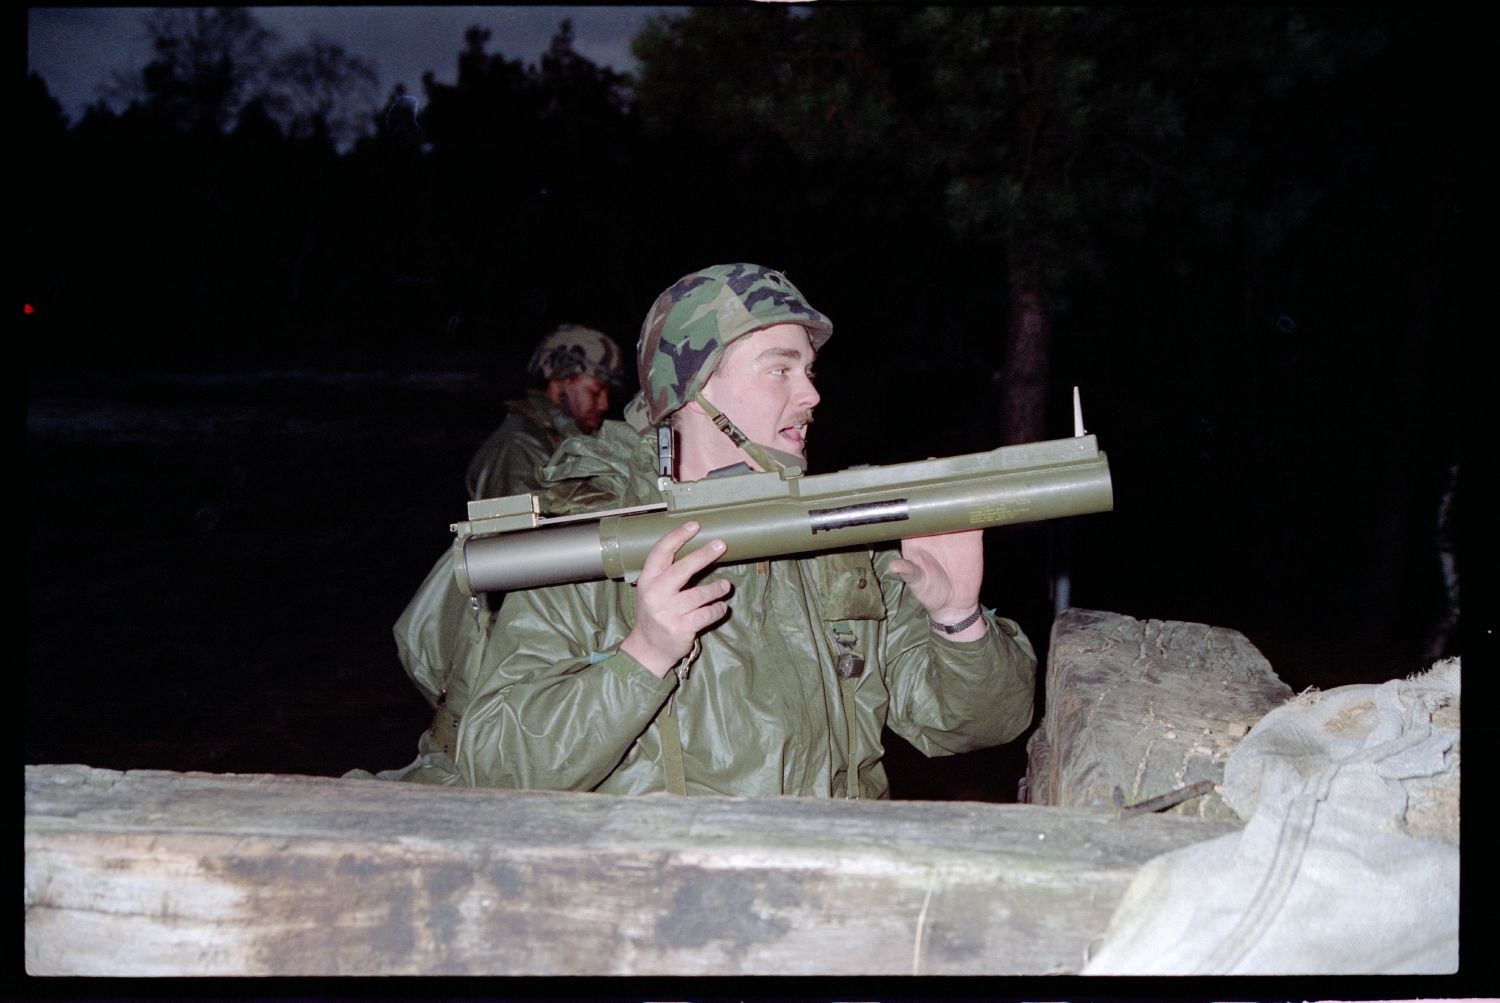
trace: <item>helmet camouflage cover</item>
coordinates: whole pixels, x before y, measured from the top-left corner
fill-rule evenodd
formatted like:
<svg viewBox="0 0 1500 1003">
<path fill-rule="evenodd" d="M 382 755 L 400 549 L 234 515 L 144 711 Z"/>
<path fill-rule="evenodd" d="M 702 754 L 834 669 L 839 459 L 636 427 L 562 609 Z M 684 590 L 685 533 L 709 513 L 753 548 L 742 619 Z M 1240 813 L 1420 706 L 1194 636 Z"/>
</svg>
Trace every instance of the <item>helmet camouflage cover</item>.
<svg viewBox="0 0 1500 1003">
<path fill-rule="evenodd" d="M 637 364 L 642 396 L 630 408 L 646 425 L 657 425 L 701 391 L 726 348 L 734 340 L 763 328 L 788 322 L 806 327 L 814 349 L 819 350 L 832 334 L 832 321 L 814 308 L 782 273 L 754 264 L 740 263 L 712 266 L 682 277 L 656 299 L 643 323 L 637 349 Z"/>
<path fill-rule="evenodd" d="M 544 381 L 563 379 L 580 374 L 592 375 L 603 382 L 617 387 L 623 382 L 624 372 L 623 353 L 616 342 L 601 332 L 584 326 L 565 323 L 542 339 L 532 354 L 527 371 L 533 379 Z"/>
</svg>

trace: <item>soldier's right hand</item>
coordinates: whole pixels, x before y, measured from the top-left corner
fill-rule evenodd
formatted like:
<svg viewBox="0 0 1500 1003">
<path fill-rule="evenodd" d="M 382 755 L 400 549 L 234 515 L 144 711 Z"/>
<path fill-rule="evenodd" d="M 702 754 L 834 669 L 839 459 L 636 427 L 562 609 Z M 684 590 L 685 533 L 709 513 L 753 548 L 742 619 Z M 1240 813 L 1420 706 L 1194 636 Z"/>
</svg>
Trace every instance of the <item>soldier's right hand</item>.
<svg viewBox="0 0 1500 1003">
<path fill-rule="evenodd" d="M 689 587 L 687 583 L 725 553 L 726 544 L 717 538 L 678 560 L 675 555 L 700 531 L 698 522 L 689 522 L 665 534 L 649 551 L 636 584 L 636 621 L 619 647 L 660 678 L 689 653 L 698 634 L 722 618 L 729 610 L 724 598 L 731 591 L 729 582 L 720 578 Z"/>
</svg>

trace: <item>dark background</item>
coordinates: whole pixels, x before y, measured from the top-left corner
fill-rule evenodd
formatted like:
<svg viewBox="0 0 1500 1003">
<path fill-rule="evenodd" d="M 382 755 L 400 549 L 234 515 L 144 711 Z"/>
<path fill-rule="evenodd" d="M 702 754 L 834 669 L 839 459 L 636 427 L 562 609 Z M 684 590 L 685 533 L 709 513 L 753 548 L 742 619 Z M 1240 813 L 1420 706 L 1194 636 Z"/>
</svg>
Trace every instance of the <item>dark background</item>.
<svg viewBox="0 0 1500 1003">
<path fill-rule="evenodd" d="M 577 56 L 565 27 L 536 66 L 487 52 L 484 38 L 454 39 L 458 84 L 427 83 L 420 103 L 398 92 L 350 133 L 331 110 L 298 119 L 277 109 L 274 74 L 236 84 L 228 62 L 186 68 L 162 47 L 124 111 L 99 106 L 69 122 L 35 75 L 25 81 L 22 199 L 27 508 L 25 761 L 106 767 L 330 775 L 406 764 L 430 712 L 401 670 L 389 629 L 463 514 L 463 467 L 501 416 L 534 340 L 563 320 L 595 325 L 629 346 L 652 298 L 681 274 L 714 262 L 746 260 L 783 268 L 837 328 L 823 357 L 812 459 L 818 469 L 950 455 L 1071 431 L 1071 387 L 1112 463 L 1115 512 L 988 533 L 987 603 L 1020 620 L 1043 656 L 1062 574 L 1073 605 L 1241 630 L 1294 689 L 1388 680 L 1461 652 L 1457 582 L 1481 562 L 1459 542 L 1460 519 L 1478 508 L 1462 456 L 1467 404 L 1482 403 L 1494 370 L 1465 355 L 1475 299 L 1472 72 L 1462 29 L 1437 13 L 1264 8 L 1241 12 L 926 8 L 893 16 L 860 7 L 803 12 L 705 8 L 640 43 L 641 73 L 630 80 Z M 1025 764 L 1022 745 L 929 763 L 892 738 L 895 795 L 1011 800 Z M 1001 405 L 1026 382 L 1025 350 L 1046 360 L 1024 436 Z M 1012 309 L 1024 291 L 1039 293 L 1049 338 L 1017 340 Z"/>
</svg>

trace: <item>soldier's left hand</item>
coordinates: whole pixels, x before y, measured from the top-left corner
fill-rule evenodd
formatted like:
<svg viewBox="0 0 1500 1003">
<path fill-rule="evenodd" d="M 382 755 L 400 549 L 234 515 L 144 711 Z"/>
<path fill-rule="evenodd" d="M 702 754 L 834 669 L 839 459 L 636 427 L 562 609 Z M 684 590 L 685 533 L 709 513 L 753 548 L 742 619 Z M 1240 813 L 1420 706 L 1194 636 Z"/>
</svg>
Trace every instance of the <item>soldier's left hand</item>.
<svg viewBox="0 0 1500 1003">
<path fill-rule="evenodd" d="M 941 623 L 957 623 L 970 615 L 978 605 L 984 569 L 983 536 L 981 529 L 905 539 L 901 541 L 901 558 L 891 562 L 890 569 L 905 581 L 914 596 L 924 607 L 931 618 Z M 955 638 L 962 639 L 972 632 L 967 630 Z M 971 631 L 977 636 L 981 631 Z"/>
</svg>

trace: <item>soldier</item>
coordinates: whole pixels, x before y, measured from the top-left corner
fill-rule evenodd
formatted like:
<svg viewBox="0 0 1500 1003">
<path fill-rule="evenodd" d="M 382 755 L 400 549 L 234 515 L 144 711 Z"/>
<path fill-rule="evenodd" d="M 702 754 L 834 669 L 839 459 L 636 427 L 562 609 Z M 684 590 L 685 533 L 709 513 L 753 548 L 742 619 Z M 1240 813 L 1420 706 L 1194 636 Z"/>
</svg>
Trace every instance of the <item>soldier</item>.
<svg viewBox="0 0 1500 1003">
<path fill-rule="evenodd" d="M 539 342 L 527 366 L 531 385 L 523 398 L 507 402 L 508 416 L 480 448 L 469 465 L 466 480 L 471 500 L 534 492 L 542 485 L 542 470 L 558 446 L 568 438 L 597 433 L 610 406 L 610 394 L 623 383 L 623 354 L 616 342 L 597 330 L 565 323 Z M 472 601 L 457 588 L 451 551 L 444 550 L 392 628 L 403 669 L 434 707 L 434 721 L 419 743 L 420 753 L 451 757 L 460 707 L 463 665 L 475 655 L 492 627 L 501 596 L 481 596 Z M 551 497 L 548 513 L 557 514 L 607 503 L 607 496 L 581 482 L 570 492 Z M 431 779 L 420 756 L 408 779 Z M 403 771 L 389 771 L 381 776 L 401 776 Z M 441 768 L 436 776 L 449 777 Z"/>
<path fill-rule="evenodd" d="M 889 797 L 881 730 L 887 726 L 929 756 L 996 746 L 1019 736 L 1030 723 L 1036 656 L 1017 624 L 979 606 L 983 553 L 980 531 L 904 540 L 901 544 L 796 559 L 738 562 L 720 540 L 678 557 L 698 529 L 691 522 L 657 541 L 635 585 L 609 581 L 525 590 L 507 595 L 496 626 L 465 670 L 453 758 L 431 754 L 409 779 L 480 786 L 644 793 Z M 614 507 L 656 502 L 656 427 L 667 422 L 678 440 L 678 479 L 690 480 L 743 462 L 761 470 L 804 461 L 808 431 L 819 397 L 812 380 L 814 357 L 831 335 L 832 325 L 782 274 L 753 264 L 713 266 L 682 278 L 658 298 L 643 324 L 637 359 L 642 391 L 626 410 L 626 422 L 607 422 L 599 437 L 568 440 L 548 470 L 549 491 L 583 480 L 611 491 Z"/>
<path fill-rule="evenodd" d="M 619 389 L 624 379 L 623 354 L 616 342 L 597 330 L 566 323 L 541 340 L 533 352 L 527 370 L 531 385 L 523 398 L 507 402 L 508 416 L 476 452 L 467 469 L 466 482 L 470 500 L 533 492 L 540 486 L 539 473 L 557 447 L 570 436 L 597 433 L 609 409 L 611 393 Z"/>
</svg>

